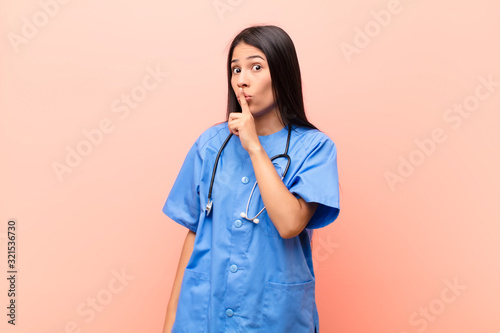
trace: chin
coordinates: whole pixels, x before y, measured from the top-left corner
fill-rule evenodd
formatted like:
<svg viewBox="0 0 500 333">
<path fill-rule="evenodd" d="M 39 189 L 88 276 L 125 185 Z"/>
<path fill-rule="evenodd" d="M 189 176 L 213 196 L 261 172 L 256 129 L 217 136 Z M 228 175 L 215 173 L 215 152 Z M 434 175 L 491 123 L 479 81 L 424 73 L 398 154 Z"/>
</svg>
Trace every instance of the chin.
<svg viewBox="0 0 500 333">
<path fill-rule="evenodd" d="M 255 117 L 260 117 L 265 115 L 269 112 L 263 111 L 253 111 L 251 110 L 252 115 Z"/>
<path fill-rule="evenodd" d="M 272 112 L 274 107 L 273 105 L 272 105 L 265 108 L 258 108 L 257 110 L 254 108 L 250 108 L 251 113 L 255 116 L 260 116 L 265 115 Z"/>
</svg>

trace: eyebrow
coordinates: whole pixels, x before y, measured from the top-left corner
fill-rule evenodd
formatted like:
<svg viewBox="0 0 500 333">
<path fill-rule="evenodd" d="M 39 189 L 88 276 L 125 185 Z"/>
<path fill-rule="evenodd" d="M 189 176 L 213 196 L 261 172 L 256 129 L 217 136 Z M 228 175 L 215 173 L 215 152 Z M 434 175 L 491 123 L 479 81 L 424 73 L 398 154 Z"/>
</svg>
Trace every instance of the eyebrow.
<svg viewBox="0 0 500 333">
<path fill-rule="evenodd" d="M 254 58 L 260 58 L 265 61 L 266 60 L 259 55 L 251 55 L 253 56 L 248 56 L 246 59 L 248 60 Z M 233 59 L 231 62 L 231 63 L 239 61 L 239 59 Z"/>
</svg>

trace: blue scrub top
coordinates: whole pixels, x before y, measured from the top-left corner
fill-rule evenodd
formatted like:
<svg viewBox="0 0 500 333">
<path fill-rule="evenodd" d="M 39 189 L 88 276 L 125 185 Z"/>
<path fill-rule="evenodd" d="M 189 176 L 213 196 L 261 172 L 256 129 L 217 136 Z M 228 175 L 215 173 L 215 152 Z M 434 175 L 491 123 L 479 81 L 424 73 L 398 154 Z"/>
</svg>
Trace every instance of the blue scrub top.
<svg viewBox="0 0 500 333">
<path fill-rule="evenodd" d="M 336 147 L 333 141 L 321 131 L 302 127 L 292 126 L 289 151 L 291 161 L 288 172 L 283 181 L 289 190 L 297 197 L 301 197 L 307 202 L 318 202 L 318 208 L 306 227 L 298 236 L 288 239 L 282 238 L 265 211 L 258 217 L 260 222 L 256 224 L 240 217 L 241 212 L 245 212 L 249 196 L 256 179 L 248 152 L 242 147 L 239 137 L 233 135 L 220 155 L 212 193 L 213 206 L 211 214 L 207 217 L 205 211 L 212 172 L 217 153 L 229 133 L 228 124 L 224 122 L 210 127 L 200 135 L 189 151 L 163 208 L 163 212 L 174 221 L 196 232 L 194 248 L 184 273 L 175 320 L 171 333 L 219 332 L 312 333 L 319 332 L 319 321 L 315 297 L 315 281 L 310 240 L 312 229 L 325 227 L 336 219 L 339 213 L 339 194 Z M 284 153 L 288 131 L 285 127 L 274 134 L 258 137 L 269 157 Z M 264 206 L 257 186 L 252 197 L 248 212 L 249 217 L 255 216 Z M 286 165 L 286 158 L 277 158 L 273 163 L 280 176 Z"/>
</svg>

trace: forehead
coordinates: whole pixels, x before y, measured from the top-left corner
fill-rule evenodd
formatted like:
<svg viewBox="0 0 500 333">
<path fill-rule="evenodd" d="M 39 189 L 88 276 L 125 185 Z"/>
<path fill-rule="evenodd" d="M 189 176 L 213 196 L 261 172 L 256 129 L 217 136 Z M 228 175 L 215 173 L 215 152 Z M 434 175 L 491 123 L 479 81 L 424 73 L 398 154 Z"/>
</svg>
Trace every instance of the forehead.
<svg viewBox="0 0 500 333">
<path fill-rule="evenodd" d="M 233 50 L 233 53 L 232 60 L 246 60 L 246 57 L 256 55 L 260 55 L 263 59 L 267 61 L 267 60 L 264 53 L 259 49 L 251 45 L 242 42 L 242 43 L 238 44 Z"/>
</svg>

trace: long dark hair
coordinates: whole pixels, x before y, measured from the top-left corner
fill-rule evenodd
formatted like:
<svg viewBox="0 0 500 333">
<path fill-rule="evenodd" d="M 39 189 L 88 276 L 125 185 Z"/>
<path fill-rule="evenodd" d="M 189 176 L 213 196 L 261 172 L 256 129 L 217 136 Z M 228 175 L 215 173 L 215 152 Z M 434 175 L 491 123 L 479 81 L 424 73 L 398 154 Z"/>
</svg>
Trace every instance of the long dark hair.
<svg viewBox="0 0 500 333">
<path fill-rule="evenodd" d="M 273 95 L 279 111 L 283 126 L 292 125 L 297 125 L 317 129 L 313 124 L 308 121 L 305 112 L 303 100 L 301 76 L 297 55 L 293 42 L 287 33 L 282 29 L 276 26 L 270 25 L 261 25 L 259 26 L 252 26 L 243 30 L 235 37 L 230 46 L 227 61 L 228 97 L 226 120 L 227 121 L 231 112 L 241 112 L 241 107 L 233 90 L 231 84 L 231 79 L 232 75 L 231 64 L 234 49 L 239 43 L 243 42 L 259 49 L 265 54 L 269 66 L 272 85 Z"/>
</svg>

